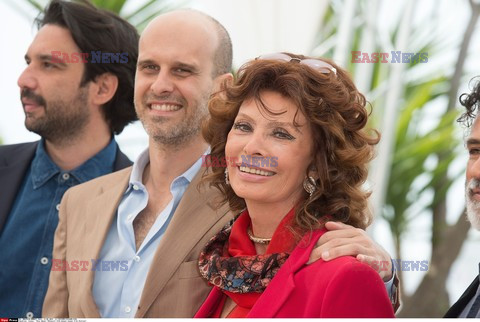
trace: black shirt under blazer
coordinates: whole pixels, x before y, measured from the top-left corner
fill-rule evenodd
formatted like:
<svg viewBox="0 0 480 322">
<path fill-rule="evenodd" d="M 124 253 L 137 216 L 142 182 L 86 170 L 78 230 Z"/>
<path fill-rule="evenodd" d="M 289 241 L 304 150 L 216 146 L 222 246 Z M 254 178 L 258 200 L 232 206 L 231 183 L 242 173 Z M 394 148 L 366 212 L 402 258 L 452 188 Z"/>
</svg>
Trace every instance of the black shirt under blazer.
<svg viewBox="0 0 480 322">
<path fill-rule="evenodd" d="M 10 212 L 25 175 L 34 157 L 37 146 L 40 141 L 24 143 L 0 146 L 0 235 L 3 230 L 5 223 Z M 114 172 L 132 165 L 132 163 L 125 154 L 124 155 L 117 146 L 117 151 L 116 158 L 114 162 Z"/>
</svg>

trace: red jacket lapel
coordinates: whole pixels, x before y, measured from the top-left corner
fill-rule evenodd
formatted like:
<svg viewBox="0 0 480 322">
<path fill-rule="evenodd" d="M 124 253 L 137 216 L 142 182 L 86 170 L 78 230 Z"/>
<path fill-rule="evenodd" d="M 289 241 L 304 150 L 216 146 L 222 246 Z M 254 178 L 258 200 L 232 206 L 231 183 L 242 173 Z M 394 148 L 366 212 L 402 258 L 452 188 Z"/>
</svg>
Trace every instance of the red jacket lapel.
<svg viewBox="0 0 480 322">
<path fill-rule="evenodd" d="M 297 246 L 288 259 L 275 276 L 274 278 L 254 305 L 247 317 L 264 318 L 275 317 L 277 312 L 283 305 L 295 288 L 294 276 L 307 262 L 310 256 L 311 252 L 320 236 L 326 231 L 324 230 L 316 230 L 311 234 L 307 234 Z M 275 301 L 271 301 L 271 299 L 275 299 Z"/>
</svg>

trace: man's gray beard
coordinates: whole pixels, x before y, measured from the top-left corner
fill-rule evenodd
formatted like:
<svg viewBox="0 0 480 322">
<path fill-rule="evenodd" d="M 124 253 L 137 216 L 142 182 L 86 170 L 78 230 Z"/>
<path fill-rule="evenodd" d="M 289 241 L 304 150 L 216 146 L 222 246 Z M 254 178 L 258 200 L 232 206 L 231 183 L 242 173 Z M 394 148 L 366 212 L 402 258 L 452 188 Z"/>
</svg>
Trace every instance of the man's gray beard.
<svg viewBox="0 0 480 322">
<path fill-rule="evenodd" d="M 467 217 L 471 224 L 474 229 L 479 230 L 480 230 L 480 202 L 473 200 L 472 199 L 469 192 L 470 188 L 476 187 L 475 186 L 475 185 L 480 186 L 480 181 L 476 179 L 471 179 L 466 185 L 465 191 L 466 201 L 466 209 Z"/>
<path fill-rule="evenodd" d="M 54 101 L 48 102 L 44 107 L 45 111 L 44 115 L 37 119 L 28 121 L 26 117 L 25 125 L 28 130 L 37 134 L 43 138 L 55 144 L 65 145 L 74 141 L 84 129 L 90 119 L 90 112 L 87 105 L 88 101 L 86 89 L 80 88 L 78 94 L 72 102 L 68 103 L 61 101 Z"/>
</svg>

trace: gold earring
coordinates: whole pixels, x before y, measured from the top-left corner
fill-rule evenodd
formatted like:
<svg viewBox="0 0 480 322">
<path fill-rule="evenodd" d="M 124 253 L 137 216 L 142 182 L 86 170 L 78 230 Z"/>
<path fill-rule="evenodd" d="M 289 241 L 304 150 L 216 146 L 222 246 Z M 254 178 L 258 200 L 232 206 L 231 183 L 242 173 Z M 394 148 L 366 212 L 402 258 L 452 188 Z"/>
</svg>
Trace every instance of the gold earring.
<svg viewBox="0 0 480 322">
<path fill-rule="evenodd" d="M 304 179 L 303 184 L 303 186 L 304 190 L 309 194 L 310 198 L 317 189 L 317 185 L 314 178 L 310 176 L 308 176 Z"/>
</svg>

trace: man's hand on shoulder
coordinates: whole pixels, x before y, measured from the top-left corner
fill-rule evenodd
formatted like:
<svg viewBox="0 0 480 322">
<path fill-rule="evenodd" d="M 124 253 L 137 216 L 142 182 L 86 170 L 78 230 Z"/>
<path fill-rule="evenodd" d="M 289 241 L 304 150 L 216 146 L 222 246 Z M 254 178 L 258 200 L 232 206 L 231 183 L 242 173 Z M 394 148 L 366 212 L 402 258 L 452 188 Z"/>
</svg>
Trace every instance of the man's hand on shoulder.
<svg viewBox="0 0 480 322">
<path fill-rule="evenodd" d="M 310 256 L 308 264 L 310 264 L 321 258 L 325 261 L 328 261 L 343 256 L 355 256 L 359 261 L 367 264 L 379 273 L 384 282 L 391 280 L 392 276 L 392 264 L 390 256 L 384 249 L 370 238 L 364 230 L 339 222 L 326 222 L 325 227 L 328 231 L 321 236 Z"/>
</svg>

